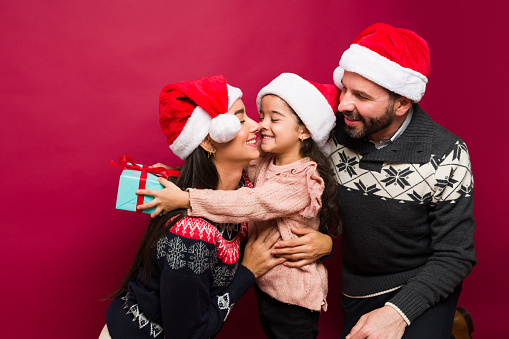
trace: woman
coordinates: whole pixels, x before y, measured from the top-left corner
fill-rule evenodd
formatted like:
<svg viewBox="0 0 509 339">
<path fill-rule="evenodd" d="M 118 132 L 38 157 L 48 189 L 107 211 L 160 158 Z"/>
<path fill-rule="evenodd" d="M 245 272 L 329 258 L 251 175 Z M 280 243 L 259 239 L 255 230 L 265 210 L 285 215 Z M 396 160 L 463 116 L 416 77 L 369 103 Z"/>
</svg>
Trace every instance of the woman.
<svg viewBox="0 0 509 339">
<path fill-rule="evenodd" d="M 109 335 L 113 338 L 207 338 L 216 336 L 232 308 L 240 298 L 254 283 L 255 279 L 274 266 L 285 261 L 270 256 L 270 249 L 277 240 L 279 232 L 272 236 L 264 243 L 267 234 L 262 234 L 256 239 L 251 235 L 241 262 L 240 245 L 247 233 L 247 223 L 229 224 L 214 223 L 204 219 L 189 217 L 185 210 L 178 210 L 151 220 L 142 240 L 131 268 L 125 277 L 120 288 L 112 295 L 113 300 L 108 308 L 106 319 L 107 324 L 101 335 Z M 256 142 L 257 124 L 247 117 L 240 90 L 228 85 L 222 75 L 197 80 L 182 82 L 166 86 L 160 96 L 160 124 L 173 152 L 186 161 L 175 184 L 182 189 L 199 188 L 230 190 L 245 186 L 252 186 L 242 171 L 250 161 L 259 157 Z"/>
</svg>

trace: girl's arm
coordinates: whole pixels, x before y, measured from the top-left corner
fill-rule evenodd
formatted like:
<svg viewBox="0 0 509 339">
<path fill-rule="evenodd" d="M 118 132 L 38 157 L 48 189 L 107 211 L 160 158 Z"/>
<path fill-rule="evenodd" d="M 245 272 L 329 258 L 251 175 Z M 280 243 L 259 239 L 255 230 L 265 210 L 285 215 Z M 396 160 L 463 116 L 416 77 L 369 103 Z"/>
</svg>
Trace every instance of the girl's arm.
<svg viewBox="0 0 509 339">
<path fill-rule="evenodd" d="M 233 191 L 201 190 L 193 189 L 189 189 L 190 205 L 189 213 L 193 216 L 200 216 L 216 222 L 229 222 L 234 223 L 252 221 L 268 220 L 291 215 L 306 210 L 307 207 L 313 204 L 306 184 L 295 180 L 283 180 L 285 181 L 271 182 L 251 189 L 246 187 Z M 321 206 L 321 202 L 319 196 L 314 202 L 316 213 L 310 213 L 306 216 L 311 217 L 316 215 Z"/>
<path fill-rule="evenodd" d="M 135 191 L 139 195 L 150 195 L 154 197 L 152 201 L 139 205 L 137 208 L 141 210 L 155 207 L 154 212 L 150 214 L 153 219 L 162 213 L 164 215 L 176 209 L 182 208 L 186 209 L 190 209 L 189 198 L 189 192 L 183 191 L 173 183 L 166 179 L 162 178 L 158 178 L 158 180 L 165 188 L 161 190 L 144 189 Z"/>
<path fill-rule="evenodd" d="M 138 206 L 142 209 L 157 206 L 152 215 L 157 215 L 162 212 L 163 214 L 177 208 L 188 208 L 190 216 L 200 216 L 216 222 L 240 222 L 266 220 L 287 216 L 298 213 L 305 217 L 312 217 L 316 216 L 321 206 L 321 194 L 323 190 L 323 180 L 315 174 L 315 166 L 309 166 L 298 175 L 286 176 L 278 176 L 262 185 L 251 189 L 247 187 L 229 191 L 188 189 L 188 192 L 183 192 L 174 184 L 164 179 L 158 179 L 166 188 L 160 191 L 144 190 L 137 191 L 138 194 L 146 194 L 155 196 L 154 201 Z"/>
</svg>

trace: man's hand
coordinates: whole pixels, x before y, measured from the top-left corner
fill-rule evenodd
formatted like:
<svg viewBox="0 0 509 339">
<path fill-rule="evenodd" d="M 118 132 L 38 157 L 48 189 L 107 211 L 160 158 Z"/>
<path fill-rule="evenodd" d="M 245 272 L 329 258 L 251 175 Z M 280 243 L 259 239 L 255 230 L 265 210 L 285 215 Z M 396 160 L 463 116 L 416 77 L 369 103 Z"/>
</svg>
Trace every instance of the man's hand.
<svg viewBox="0 0 509 339">
<path fill-rule="evenodd" d="M 292 233 L 299 235 L 299 238 L 279 241 L 275 246 L 275 248 L 272 253 L 278 257 L 287 259 L 288 260 L 283 264 L 289 267 L 301 267 L 311 263 L 322 257 L 331 253 L 332 249 L 332 238 L 329 236 L 313 229 L 309 228 L 292 228 Z"/>
<path fill-rule="evenodd" d="M 244 252 L 244 256 L 242 262 L 242 264 L 252 272 L 256 278 L 264 274 L 273 267 L 284 262 L 286 259 L 282 258 L 278 258 L 272 255 L 271 250 L 280 237 L 279 231 L 277 231 L 277 227 L 265 229 L 258 234 L 254 227 L 250 229 L 249 237 Z M 268 239 L 267 237 L 274 228 L 275 232 Z"/>
<path fill-rule="evenodd" d="M 346 336 L 346 339 L 362 339 L 367 338 L 390 339 L 400 339 L 403 335 L 407 324 L 401 315 L 391 306 L 385 306 L 363 315 L 352 329 L 349 335 Z"/>
<path fill-rule="evenodd" d="M 149 190 L 151 189 L 138 190 L 135 192 L 139 195 L 149 195 L 154 196 L 154 200 L 138 206 L 137 208 L 141 210 L 151 208 L 155 206 L 155 211 L 151 213 L 151 217 L 154 218 L 160 214 L 166 214 L 173 210 L 180 208 L 190 208 L 189 197 L 189 193 L 180 189 L 179 187 L 166 179 L 162 178 L 158 178 L 158 180 L 165 188 L 161 190 Z"/>
</svg>

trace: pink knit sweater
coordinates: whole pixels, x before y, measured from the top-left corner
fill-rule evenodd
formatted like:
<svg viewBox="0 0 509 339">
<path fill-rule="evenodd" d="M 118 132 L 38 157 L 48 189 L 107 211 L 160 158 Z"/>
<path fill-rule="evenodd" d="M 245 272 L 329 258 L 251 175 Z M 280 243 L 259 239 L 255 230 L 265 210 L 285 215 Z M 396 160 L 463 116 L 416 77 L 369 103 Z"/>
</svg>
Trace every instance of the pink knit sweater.
<svg viewBox="0 0 509 339">
<path fill-rule="evenodd" d="M 291 232 L 291 227 L 310 227 L 317 230 L 319 224 L 318 213 L 321 206 L 321 195 L 324 188 L 324 184 L 316 169 L 316 163 L 306 158 L 287 165 L 279 166 L 274 165 L 274 156 L 270 154 L 251 162 L 247 169 L 248 178 L 255 184 L 255 189 L 243 188 L 233 191 L 203 190 L 189 189 L 191 208 L 189 212 L 191 216 L 200 216 L 216 222 L 234 222 L 257 221 L 249 226 L 263 228 L 277 225 L 283 240 L 299 237 Z M 319 261 L 300 268 L 290 268 L 279 264 L 257 280 L 257 284 L 264 292 L 283 302 L 304 307 L 316 311 L 326 311 L 327 307 L 326 298 L 328 290 L 326 267 Z"/>
</svg>

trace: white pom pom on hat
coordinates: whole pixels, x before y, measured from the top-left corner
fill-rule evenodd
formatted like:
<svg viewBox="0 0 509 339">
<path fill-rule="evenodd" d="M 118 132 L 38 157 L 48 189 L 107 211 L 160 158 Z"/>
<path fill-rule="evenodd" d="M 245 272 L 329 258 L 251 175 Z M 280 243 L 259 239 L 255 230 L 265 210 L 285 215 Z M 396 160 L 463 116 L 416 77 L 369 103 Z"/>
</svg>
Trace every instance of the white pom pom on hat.
<svg viewBox="0 0 509 339">
<path fill-rule="evenodd" d="M 184 81 L 165 86 L 161 92 L 159 102 L 160 124 L 172 151 L 182 159 L 187 158 L 201 143 L 208 133 L 214 141 L 223 143 L 233 140 L 241 128 L 239 119 L 235 116 L 227 113 L 236 100 L 242 97 L 242 91 L 235 87 L 228 85 L 223 76 L 219 75 L 190 81 Z"/>
<path fill-rule="evenodd" d="M 233 140 L 237 134 L 240 130 L 241 126 L 240 121 L 235 115 L 227 114 L 221 114 L 216 117 L 212 119 L 210 126 L 209 133 L 210 137 L 215 141 L 220 143 L 224 143 Z"/>
</svg>

